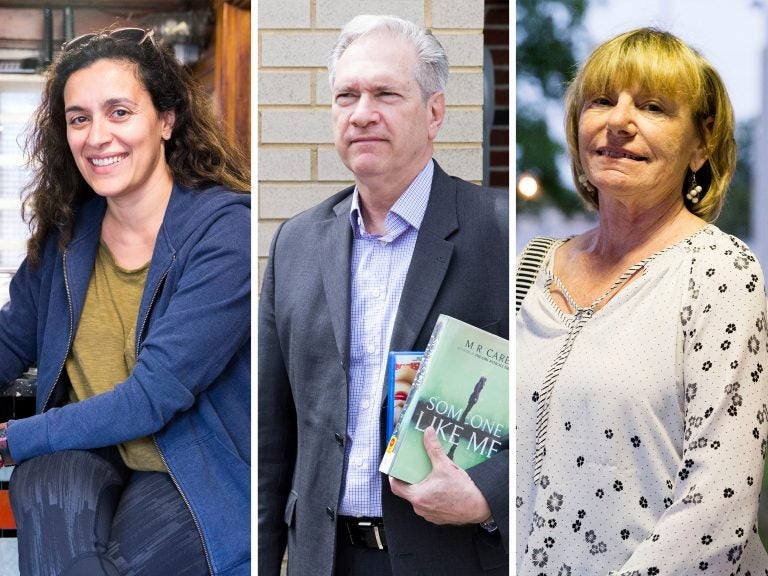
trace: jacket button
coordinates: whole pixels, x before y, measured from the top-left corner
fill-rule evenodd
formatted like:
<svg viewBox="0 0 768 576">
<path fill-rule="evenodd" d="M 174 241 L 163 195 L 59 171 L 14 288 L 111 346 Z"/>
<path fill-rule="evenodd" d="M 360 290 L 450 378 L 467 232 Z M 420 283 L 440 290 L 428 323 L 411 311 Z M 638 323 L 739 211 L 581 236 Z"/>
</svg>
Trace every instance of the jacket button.
<svg viewBox="0 0 768 576">
<path fill-rule="evenodd" d="M 335 439 L 338 444 L 343 447 L 344 445 L 344 438 L 341 434 L 337 433 L 335 433 Z"/>
<path fill-rule="evenodd" d="M 335 510 L 331 507 L 326 507 L 326 512 L 330 519 L 333 520 L 335 519 Z"/>
</svg>

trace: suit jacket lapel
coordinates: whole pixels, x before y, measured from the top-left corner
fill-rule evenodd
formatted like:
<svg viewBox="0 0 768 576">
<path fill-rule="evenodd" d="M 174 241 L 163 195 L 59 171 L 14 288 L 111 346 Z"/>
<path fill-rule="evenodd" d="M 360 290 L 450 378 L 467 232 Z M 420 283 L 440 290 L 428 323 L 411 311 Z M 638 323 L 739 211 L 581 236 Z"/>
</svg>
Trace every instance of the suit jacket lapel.
<svg viewBox="0 0 768 576">
<path fill-rule="evenodd" d="M 456 211 L 456 189 L 452 179 L 435 163 L 433 180 L 426 212 L 420 228 L 402 294 L 390 344 L 391 350 L 408 350 L 412 349 L 424 327 L 426 320 L 436 298 L 450 263 L 454 247 L 452 242 L 446 239 L 451 234 L 458 229 L 458 219 Z"/>
<path fill-rule="evenodd" d="M 323 285 L 337 347 L 344 369 L 348 370 L 349 362 L 350 315 L 350 269 L 352 238 L 352 231 L 349 222 L 349 211 L 351 203 L 351 187 L 350 194 L 333 207 L 334 215 L 318 224 L 319 230 L 319 261 L 322 272 Z"/>
</svg>

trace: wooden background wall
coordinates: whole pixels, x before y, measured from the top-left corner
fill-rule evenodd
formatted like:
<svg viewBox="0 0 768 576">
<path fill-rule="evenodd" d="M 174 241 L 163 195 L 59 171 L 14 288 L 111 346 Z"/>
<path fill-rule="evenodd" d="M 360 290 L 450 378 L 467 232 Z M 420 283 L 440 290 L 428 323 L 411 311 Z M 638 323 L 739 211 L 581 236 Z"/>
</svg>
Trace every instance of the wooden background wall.
<svg viewBox="0 0 768 576">
<path fill-rule="evenodd" d="M 200 60 L 191 67 L 208 89 L 228 134 L 246 153 L 250 153 L 250 83 L 250 0 L 96 0 L 48 0 L 44 2 L 0 0 L 0 48 L 37 49 L 41 46 L 44 26 L 43 7 L 50 7 L 53 13 L 54 51 L 59 48 L 64 39 L 63 26 L 63 7 L 71 7 L 74 13 L 74 36 L 108 27 L 141 26 L 147 17 L 161 13 L 197 11 L 210 12 L 213 18 L 212 34 L 209 42 L 203 51 Z"/>
</svg>

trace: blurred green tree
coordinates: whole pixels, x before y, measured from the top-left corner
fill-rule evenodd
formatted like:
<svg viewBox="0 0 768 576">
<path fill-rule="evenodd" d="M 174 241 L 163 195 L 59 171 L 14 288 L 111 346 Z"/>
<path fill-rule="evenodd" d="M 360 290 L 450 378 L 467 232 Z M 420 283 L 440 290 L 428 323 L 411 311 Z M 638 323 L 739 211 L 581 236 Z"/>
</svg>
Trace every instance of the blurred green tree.
<svg viewBox="0 0 768 576">
<path fill-rule="evenodd" d="M 555 205 L 568 215 L 583 210 L 582 203 L 572 187 L 564 186 L 561 177 L 564 151 L 563 137 L 552 137 L 550 120 L 559 113 L 562 117 L 562 99 L 566 85 L 576 68 L 576 54 L 579 47 L 577 38 L 585 38 L 582 22 L 588 6 L 588 0 L 517 0 L 516 7 L 516 158 L 517 174 L 530 173 L 538 179 L 542 192 L 536 201 L 517 200 L 517 211 L 522 212 L 538 210 L 542 205 Z"/>
</svg>

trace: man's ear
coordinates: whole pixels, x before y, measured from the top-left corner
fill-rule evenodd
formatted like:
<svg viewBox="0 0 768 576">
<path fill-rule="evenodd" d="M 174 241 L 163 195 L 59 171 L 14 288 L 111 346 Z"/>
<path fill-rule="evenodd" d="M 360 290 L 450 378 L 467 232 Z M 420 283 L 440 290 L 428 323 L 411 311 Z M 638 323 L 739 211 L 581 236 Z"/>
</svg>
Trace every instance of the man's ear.
<svg viewBox="0 0 768 576">
<path fill-rule="evenodd" d="M 427 112 L 429 115 L 429 135 L 431 142 L 436 138 L 443 121 L 445 114 L 445 94 L 442 92 L 437 92 L 430 96 L 426 104 Z"/>
</svg>

